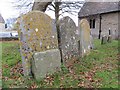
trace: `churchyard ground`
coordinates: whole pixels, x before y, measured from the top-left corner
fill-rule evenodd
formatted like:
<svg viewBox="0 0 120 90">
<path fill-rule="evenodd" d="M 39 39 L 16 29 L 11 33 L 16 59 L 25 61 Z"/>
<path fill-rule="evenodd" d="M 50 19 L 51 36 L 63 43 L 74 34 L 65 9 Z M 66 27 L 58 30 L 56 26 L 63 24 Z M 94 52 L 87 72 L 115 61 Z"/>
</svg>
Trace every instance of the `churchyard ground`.
<svg viewBox="0 0 120 90">
<path fill-rule="evenodd" d="M 91 51 L 89 55 L 87 55 L 82 58 L 80 58 L 74 62 L 70 64 L 71 65 L 67 68 L 63 65 L 61 65 L 61 71 L 57 72 L 53 75 L 47 75 L 46 78 L 43 79 L 39 82 L 35 81 L 32 77 L 25 77 L 23 76 L 22 63 L 20 54 L 18 41 L 0 42 L 0 45 L 2 45 L 2 48 L 0 48 L 2 51 L 2 87 L 5 88 L 48 88 L 76 88 L 80 87 L 87 88 L 118 88 L 118 63 L 119 65 L 118 60 L 120 59 L 120 55 L 118 50 L 118 42 L 117 40 L 113 40 L 112 43 L 108 43 L 104 45 L 101 45 L 100 40 L 96 40 L 94 41 L 95 49 Z"/>
</svg>

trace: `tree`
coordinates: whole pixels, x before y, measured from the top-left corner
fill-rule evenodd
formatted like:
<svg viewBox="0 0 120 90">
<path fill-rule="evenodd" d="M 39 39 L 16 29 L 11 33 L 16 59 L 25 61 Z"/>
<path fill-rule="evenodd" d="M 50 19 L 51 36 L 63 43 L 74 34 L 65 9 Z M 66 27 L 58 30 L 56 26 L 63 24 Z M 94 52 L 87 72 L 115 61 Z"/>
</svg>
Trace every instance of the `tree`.
<svg viewBox="0 0 120 90">
<path fill-rule="evenodd" d="M 64 0 L 55 0 L 48 6 L 48 10 L 54 11 L 55 13 L 56 26 L 58 34 L 58 39 L 58 43 L 60 43 L 60 39 L 59 38 L 60 38 L 59 31 L 59 20 L 60 16 L 64 14 L 64 13 L 68 13 L 73 15 L 74 13 L 78 13 L 77 9 L 78 10 L 79 10 L 83 4 L 85 2 L 81 1 L 68 2 L 67 0 L 67 2 Z"/>
<path fill-rule="evenodd" d="M 37 10 L 45 12 L 48 5 L 52 3 L 53 0 L 46 0 L 48 1 L 44 0 L 40 0 L 39 2 L 34 2 L 32 9 L 33 10 Z"/>
<path fill-rule="evenodd" d="M 61 0 L 53 0 L 55 1 L 51 0 L 47 0 L 47 3 L 46 0 L 40 0 L 39 2 L 35 1 L 34 4 L 32 3 L 30 1 L 28 4 L 28 0 L 18 0 L 20 1 L 18 2 L 23 1 L 25 2 L 21 5 L 23 7 L 24 5 L 24 7 L 32 5 L 30 4 L 33 4 L 32 11 L 33 10 L 37 10 L 45 12 L 45 11 L 47 8 L 48 6 L 48 10 L 54 11 L 55 13 L 56 27 L 57 31 L 58 41 L 59 49 L 62 56 L 62 52 L 60 46 L 61 40 L 60 42 L 60 37 L 59 22 L 59 17 L 65 13 L 71 13 L 69 14 L 79 13 L 75 10 L 77 9 L 78 11 L 81 7 L 81 6 L 84 2 L 83 1 L 79 2 L 81 1 L 68 2 Z"/>
<path fill-rule="evenodd" d="M 65 13 L 74 14 L 74 13 L 78 13 L 77 10 L 78 10 L 82 7 L 80 6 L 85 2 L 82 0 L 83 1 L 78 1 L 74 0 L 74 2 L 72 2 L 64 0 L 34 0 L 36 1 L 32 0 L 16 0 L 13 2 L 11 3 L 14 3 L 16 8 L 18 9 L 23 13 L 24 13 L 30 10 L 37 10 L 45 12 L 48 7 L 48 10 L 54 11 L 55 13 L 55 17 L 56 21 L 60 19 L 58 18 Z M 23 11 L 24 8 L 24 10 L 27 9 L 27 11 Z"/>
<path fill-rule="evenodd" d="M 44 0 L 35 0 L 37 1 L 31 0 L 16 0 L 13 2 L 11 3 L 14 3 L 14 7 L 20 11 L 20 14 L 23 14 L 31 10 L 37 10 L 45 12 L 46 9 L 49 4 L 51 4 L 53 0 L 46 0 L 48 1 Z M 38 3 L 38 1 L 39 1 L 39 2 Z"/>
<path fill-rule="evenodd" d="M 78 11 L 81 7 L 81 6 L 84 2 L 77 1 L 75 2 L 66 2 L 62 0 L 55 0 L 48 6 L 48 10 L 51 10 L 55 12 L 56 27 L 57 31 L 58 41 L 59 48 L 61 55 L 62 58 L 62 52 L 60 44 L 61 42 L 60 36 L 59 23 L 59 17 L 65 13 L 66 13 L 66 12 L 71 14 L 75 13 L 79 13 L 75 10 L 78 9 Z M 61 60 L 63 63 L 62 59 Z"/>
<path fill-rule="evenodd" d="M 32 0 L 27 1 L 29 0 L 15 0 L 10 2 L 14 5 L 12 6 L 17 9 L 20 15 L 23 14 L 24 14 L 30 11 L 31 9 L 32 11 L 32 8 L 34 1 Z"/>
<path fill-rule="evenodd" d="M 64 0 L 55 0 L 48 6 L 48 10 L 54 11 L 55 12 L 55 16 L 56 20 L 58 20 L 60 16 L 64 14 L 64 13 L 68 13 L 74 15 L 74 13 L 78 13 L 78 11 L 81 7 L 83 5 L 84 1 L 76 1 L 74 0 L 74 2 L 70 2 L 69 0 L 69 2 Z"/>
<path fill-rule="evenodd" d="M 14 3 L 16 8 L 20 10 L 20 14 L 21 12 L 24 13 L 30 10 L 37 10 L 45 12 L 47 8 L 49 8 L 47 9 L 55 12 L 55 16 L 56 22 L 56 24 L 59 19 L 59 17 L 65 13 L 70 13 L 71 14 L 78 13 L 77 10 L 78 10 L 82 7 L 80 6 L 85 2 L 81 1 L 78 1 L 74 0 L 74 2 L 69 2 L 65 0 L 34 0 L 36 1 L 32 0 L 27 1 L 29 0 L 16 0 L 12 3 Z M 29 9 L 27 11 L 23 11 L 23 9 Z"/>
</svg>

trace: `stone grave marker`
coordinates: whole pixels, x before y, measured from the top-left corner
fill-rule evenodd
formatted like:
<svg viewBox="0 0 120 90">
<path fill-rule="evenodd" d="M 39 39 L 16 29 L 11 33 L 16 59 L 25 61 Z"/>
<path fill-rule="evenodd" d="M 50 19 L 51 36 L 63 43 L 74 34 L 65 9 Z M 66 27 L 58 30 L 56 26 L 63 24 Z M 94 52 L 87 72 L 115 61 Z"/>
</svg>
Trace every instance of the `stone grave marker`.
<svg viewBox="0 0 120 90">
<path fill-rule="evenodd" d="M 43 52 L 38 52 L 34 53 L 33 57 L 34 59 L 32 65 L 32 69 L 34 73 L 34 77 L 35 77 L 37 81 L 40 81 L 40 79 L 45 77 L 47 73 L 48 74 L 51 74 L 55 72 L 55 71 L 59 71 L 60 70 L 61 60 L 60 53 L 58 49 L 54 49 L 50 50 L 47 50 Z"/>
<path fill-rule="evenodd" d="M 108 41 L 107 39 L 108 43 L 110 43 L 112 42 L 112 36 L 110 35 L 108 35 Z"/>
<path fill-rule="evenodd" d="M 106 44 L 107 42 L 107 36 L 105 35 L 102 36 L 101 44 Z"/>
<path fill-rule="evenodd" d="M 60 39 L 61 43 L 60 44 L 62 52 L 62 57 L 63 63 L 67 64 L 65 63 L 69 62 L 74 56 L 74 58 L 79 56 L 79 48 L 80 44 L 79 46 L 80 42 L 80 38 L 79 40 L 77 33 L 76 35 L 76 26 L 74 22 L 71 18 L 67 16 L 67 17 L 62 18 L 59 23 L 60 27 L 60 37 L 61 41 Z"/>
<path fill-rule="evenodd" d="M 51 68 L 55 65 L 56 68 L 60 68 L 60 60 L 61 62 L 58 47 L 58 42 L 56 29 L 54 23 L 50 17 L 44 13 L 39 11 L 32 11 L 22 16 L 18 19 L 19 29 L 18 34 L 19 32 L 20 40 L 20 44 L 22 59 L 23 64 L 24 74 L 27 75 L 31 74 L 31 72 L 35 75 L 33 76 L 38 76 L 36 74 L 40 75 L 40 73 L 43 73 L 40 68 L 41 67 L 36 65 L 40 65 L 47 68 L 47 65 L 49 64 L 44 63 L 46 65 L 42 65 L 43 63 L 41 63 L 41 59 L 43 60 L 42 62 L 51 62 L 53 66 Z M 47 72 L 51 72 L 51 71 L 47 69 L 49 71 L 44 71 Z M 58 58 L 55 58 L 56 56 L 57 53 Z M 49 53 L 46 53 L 48 49 Z M 59 64 L 56 65 L 56 62 L 59 63 Z M 52 59 L 51 56 L 51 52 L 52 54 Z M 56 53 L 56 54 L 54 53 L 55 51 Z M 39 58 L 34 58 L 37 57 Z M 54 62 L 55 59 L 55 64 Z M 49 57 L 47 57 L 48 55 Z M 50 57 L 50 59 L 48 58 Z M 34 67 L 34 71 L 33 69 Z M 34 77 L 36 78 L 38 77 Z M 36 54 L 37 53 L 39 54 Z M 46 57 L 43 57 L 44 56 Z M 44 75 L 45 77 L 45 74 Z"/>
<path fill-rule="evenodd" d="M 107 39 L 108 43 L 110 43 L 112 42 L 112 32 L 109 28 L 109 30 L 108 41 Z"/>
<path fill-rule="evenodd" d="M 86 19 L 82 19 L 79 24 L 80 36 L 80 56 L 82 57 L 90 52 L 90 49 L 93 48 L 93 43 L 92 36 L 90 34 L 90 28 L 89 23 Z"/>
</svg>

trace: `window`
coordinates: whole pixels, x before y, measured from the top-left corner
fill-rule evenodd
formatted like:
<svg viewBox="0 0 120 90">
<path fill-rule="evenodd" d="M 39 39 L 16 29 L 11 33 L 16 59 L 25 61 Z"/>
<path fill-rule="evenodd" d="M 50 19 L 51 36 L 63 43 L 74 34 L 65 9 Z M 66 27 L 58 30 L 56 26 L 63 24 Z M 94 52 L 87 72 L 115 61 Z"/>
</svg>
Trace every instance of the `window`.
<svg viewBox="0 0 120 90">
<path fill-rule="evenodd" d="M 95 26 L 95 19 L 90 19 L 90 28 L 93 28 L 94 30 Z"/>
<path fill-rule="evenodd" d="M 5 24 L 5 28 L 7 28 L 7 24 Z"/>
<path fill-rule="evenodd" d="M 93 28 L 95 28 L 95 19 L 93 19 Z"/>
</svg>

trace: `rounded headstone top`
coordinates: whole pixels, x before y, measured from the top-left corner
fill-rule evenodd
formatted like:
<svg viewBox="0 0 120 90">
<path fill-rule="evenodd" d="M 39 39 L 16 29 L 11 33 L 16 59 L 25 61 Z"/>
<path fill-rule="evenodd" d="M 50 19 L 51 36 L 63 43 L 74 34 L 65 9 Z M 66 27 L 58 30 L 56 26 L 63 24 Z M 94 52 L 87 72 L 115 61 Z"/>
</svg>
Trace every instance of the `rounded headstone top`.
<svg viewBox="0 0 120 90">
<path fill-rule="evenodd" d="M 74 21 L 68 16 L 67 16 L 65 17 L 64 17 L 59 21 L 60 25 L 60 30 L 64 30 L 65 28 L 65 30 L 70 32 L 74 32 L 75 29 L 76 31 L 76 25 Z"/>
<path fill-rule="evenodd" d="M 58 44 L 57 43 L 58 40 L 57 39 L 56 30 L 53 30 L 52 19 L 46 14 L 40 11 L 30 11 L 32 12 L 28 12 L 28 13 L 21 16 L 18 20 L 18 28 L 19 28 L 18 32 L 20 37 L 20 40 L 23 44 L 24 42 L 23 46 L 27 43 L 31 50 L 35 52 L 39 52 L 48 50 L 57 48 Z"/>
<path fill-rule="evenodd" d="M 89 26 L 89 23 L 87 19 L 82 19 L 80 22 L 81 25 L 85 25 Z"/>
<path fill-rule="evenodd" d="M 64 17 L 60 20 L 60 23 L 69 23 L 70 25 L 70 21 L 73 25 L 74 23 L 74 26 L 76 26 L 74 21 L 68 16 Z"/>
<path fill-rule="evenodd" d="M 5 23 L 5 22 L 1 14 L 0 15 L 0 23 Z"/>
</svg>

